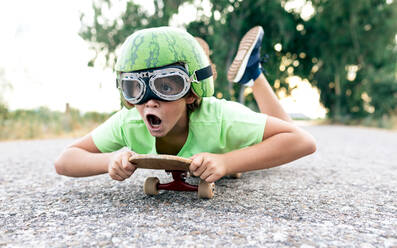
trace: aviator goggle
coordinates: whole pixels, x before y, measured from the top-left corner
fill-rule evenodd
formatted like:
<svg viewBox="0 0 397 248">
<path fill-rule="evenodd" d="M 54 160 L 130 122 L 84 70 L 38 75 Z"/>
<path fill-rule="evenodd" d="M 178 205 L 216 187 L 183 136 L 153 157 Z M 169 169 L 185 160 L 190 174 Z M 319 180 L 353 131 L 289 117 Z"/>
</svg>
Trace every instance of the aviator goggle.
<svg viewBox="0 0 397 248">
<path fill-rule="evenodd" d="M 142 104 L 152 99 L 167 101 L 175 101 L 185 96 L 188 92 L 192 82 L 197 82 L 212 76 L 212 71 L 210 66 L 201 69 L 193 73 L 192 77 L 189 77 L 187 69 L 183 66 L 179 65 L 171 65 L 160 68 L 138 71 L 135 72 L 121 73 L 120 77 L 117 81 L 117 86 L 122 92 L 124 98 L 131 104 Z"/>
</svg>

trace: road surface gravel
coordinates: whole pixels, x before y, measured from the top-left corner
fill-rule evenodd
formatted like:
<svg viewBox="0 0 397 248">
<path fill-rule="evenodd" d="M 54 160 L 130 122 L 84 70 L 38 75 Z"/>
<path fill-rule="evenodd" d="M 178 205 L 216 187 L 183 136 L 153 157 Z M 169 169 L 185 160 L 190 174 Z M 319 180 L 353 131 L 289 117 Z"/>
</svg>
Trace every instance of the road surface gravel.
<svg viewBox="0 0 397 248">
<path fill-rule="evenodd" d="M 156 175 L 162 182 L 169 180 L 169 176 L 162 171 L 139 170 L 129 179 L 123 182 L 112 181 L 108 175 L 85 178 L 70 178 L 57 175 L 53 167 L 54 160 L 66 145 L 74 140 L 63 139 L 28 141 L 0 142 L 0 247 L 199 247 L 357 247 L 397 247 L 397 132 L 355 127 L 331 126 L 305 126 L 307 130 L 316 138 L 318 150 L 315 154 L 283 166 L 267 170 L 245 173 L 241 179 L 222 179 L 216 183 L 216 197 L 210 200 L 200 200 L 192 192 L 164 192 L 151 198 L 143 193 L 142 185 L 146 177 Z"/>
</svg>

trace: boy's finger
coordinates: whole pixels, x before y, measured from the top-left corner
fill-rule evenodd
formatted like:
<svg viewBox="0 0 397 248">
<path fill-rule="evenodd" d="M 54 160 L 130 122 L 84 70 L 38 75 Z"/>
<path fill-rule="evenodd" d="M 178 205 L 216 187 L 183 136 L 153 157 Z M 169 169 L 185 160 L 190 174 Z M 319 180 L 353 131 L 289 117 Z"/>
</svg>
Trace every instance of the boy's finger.
<svg viewBox="0 0 397 248">
<path fill-rule="evenodd" d="M 133 164 L 129 163 L 130 164 L 126 164 L 123 168 L 126 172 L 128 172 L 132 174 L 135 170 L 136 168 Z"/>
<path fill-rule="evenodd" d="M 200 168 L 199 166 L 195 171 L 192 171 L 192 172 L 194 176 L 198 176 L 202 175 L 202 174 L 207 168 L 205 164 L 201 164 Z"/>
<path fill-rule="evenodd" d="M 203 157 L 201 156 L 195 156 L 197 157 L 193 157 L 192 161 L 189 167 L 190 171 L 194 172 L 195 171 L 200 167 L 203 161 Z"/>
<path fill-rule="evenodd" d="M 129 157 L 130 159 L 131 155 L 130 153 L 127 153 L 122 156 L 122 169 L 132 174 L 132 172 L 134 172 L 136 168 L 130 161 L 129 163 Z"/>
<path fill-rule="evenodd" d="M 117 174 L 113 172 L 109 174 L 112 179 L 119 181 L 123 181 L 124 179 L 120 176 Z"/>
<path fill-rule="evenodd" d="M 214 174 L 211 175 L 204 180 L 207 181 L 205 182 L 212 183 L 218 180 L 220 178 L 216 178 L 219 177 Z"/>
<path fill-rule="evenodd" d="M 123 177 L 123 180 L 131 176 L 132 173 L 129 172 L 122 169 L 123 168 L 119 168 L 114 172 L 121 177 L 122 179 Z"/>
<path fill-rule="evenodd" d="M 210 170 L 205 170 L 200 176 L 200 178 L 203 180 L 205 180 L 212 174 L 208 171 Z"/>
<path fill-rule="evenodd" d="M 135 156 L 137 153 L 131 150 L 128 150 L 128 153 L 130 157 Z"/>
<path fill-rule="evenodd" d="M 119 163 L 114 163 L 111 167 L 111 173 L 116 174 L 122 178 L 124 178 L 124 179 L 129 177 L 132 173 L 130 173 L 124 170 L 123 168 L 122 161 L 121 163 L 117 162 Z"/>
</svg>

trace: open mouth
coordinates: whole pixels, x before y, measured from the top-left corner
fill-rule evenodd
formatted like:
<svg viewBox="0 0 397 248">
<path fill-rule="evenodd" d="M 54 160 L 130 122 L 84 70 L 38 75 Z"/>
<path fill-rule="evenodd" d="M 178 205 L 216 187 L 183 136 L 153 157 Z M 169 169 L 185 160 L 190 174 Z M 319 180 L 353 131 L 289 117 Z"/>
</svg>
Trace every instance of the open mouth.
<svg viewBox="0 0 397 248">
<path fill-rule="evenodd" d="M 155 128 L 160 126 L 161 122 L 162 122 L 160 118 L 152 114 L 150 114 L 146 116 L 148 122 L 151 126 Z"/>
</svg>

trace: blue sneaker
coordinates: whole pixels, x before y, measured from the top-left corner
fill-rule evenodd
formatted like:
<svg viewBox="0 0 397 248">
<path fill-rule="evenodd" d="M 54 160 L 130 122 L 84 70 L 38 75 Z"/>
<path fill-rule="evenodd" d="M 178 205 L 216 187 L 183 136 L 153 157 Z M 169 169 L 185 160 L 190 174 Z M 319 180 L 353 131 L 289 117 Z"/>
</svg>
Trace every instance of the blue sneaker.
<svg viewBox="0 0 397 248">
<path fill-rule="evenodd" d="M 256 26 L 251 29 L 245 34 L 240 42 L 237 54 L 228 70 L 227 77 L 229 81 L 245 85 L 252 85 L 254 80 L 258 78 L 261 73 L 260 56 L 260 51 L 264 32 L 262 26 Z"/>
</svg>

